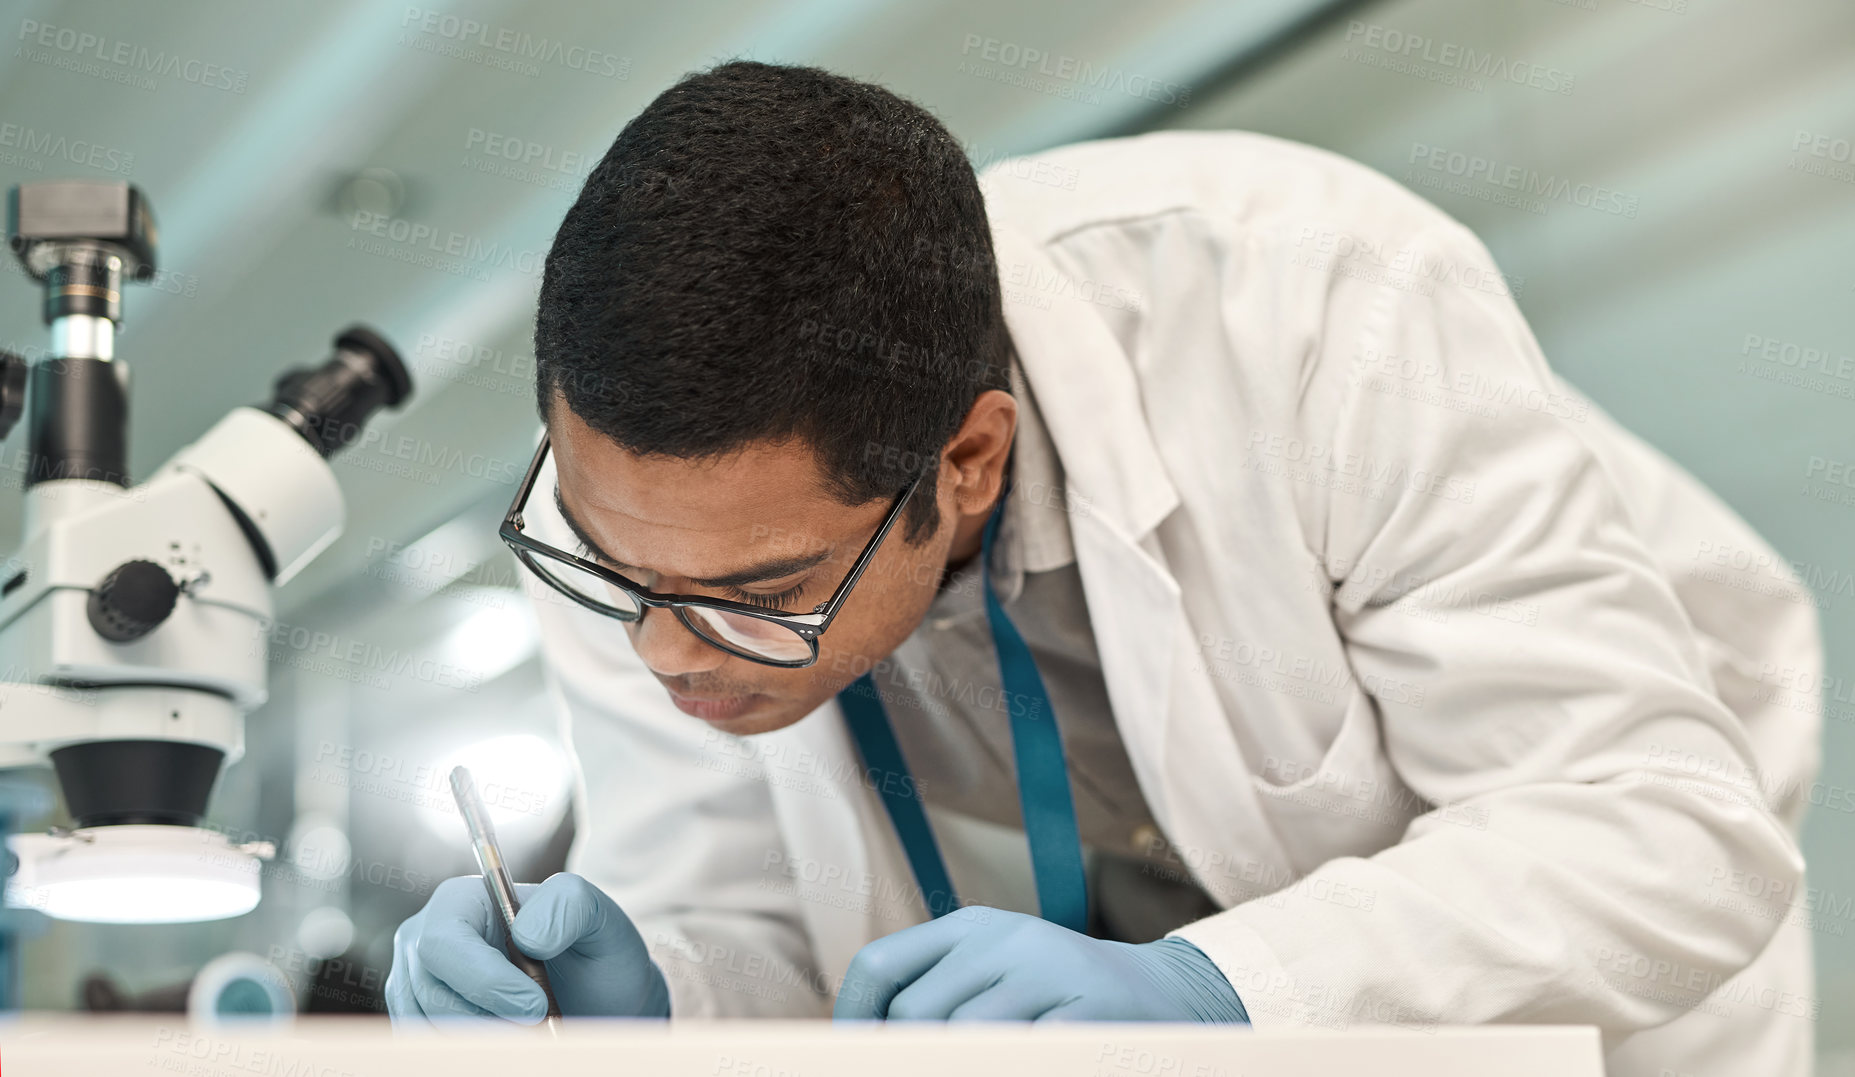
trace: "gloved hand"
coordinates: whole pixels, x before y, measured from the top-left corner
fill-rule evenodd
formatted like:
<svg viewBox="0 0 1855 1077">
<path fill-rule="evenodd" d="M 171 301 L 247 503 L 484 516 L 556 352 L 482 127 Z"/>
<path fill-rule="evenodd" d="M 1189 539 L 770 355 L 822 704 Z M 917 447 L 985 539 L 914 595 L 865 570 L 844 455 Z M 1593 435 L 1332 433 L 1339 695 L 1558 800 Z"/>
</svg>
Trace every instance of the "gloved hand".
<svg viewBox="0 0 1855 1077">
<path fill-rule="evenodd" d="M 1203 952 L 1183 939 L 1169 938 L 1139 945 L 1097 940 L 1032 916 L 979 906 L 969 906 L 867 944 L 852 961 L 834 1008 L 834 1018 L 920 1020 L 1144 1020 L 1248 1023 L 1247 1014 L 1230 983 Z"/>
<path fill-rule="evenodd" d="M 384 988 L 388 1011 L 396 1023 L 426 1023 L 434 1017 L 495 1016 L 526 1024 L 537 1024 L 546 1013 L 546 998 L 540 988 L 505 957 L 503 926 L 480 876 L 448 878 L 436 888 L 422 911 L 405 921 L 395 933 L 393 964 Z M 540 884 L 518 885 L 514 938 L 521 951 L 544 961 L 550 984 L 564 1016 L 669 1016 L 668 986 L 631 921 L 607 895 L 580 876 L 559 872 Z"/>
</svg>

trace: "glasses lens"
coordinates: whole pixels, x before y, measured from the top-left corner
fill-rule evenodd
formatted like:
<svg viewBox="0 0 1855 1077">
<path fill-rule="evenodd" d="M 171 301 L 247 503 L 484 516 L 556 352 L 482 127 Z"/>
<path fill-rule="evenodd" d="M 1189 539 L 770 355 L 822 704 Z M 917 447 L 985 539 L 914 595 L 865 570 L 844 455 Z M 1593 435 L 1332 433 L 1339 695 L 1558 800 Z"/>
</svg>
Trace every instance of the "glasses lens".
<svg viewBox="0 0 1855 1077">
<path fill-rule="evenodd" d="M 678 608 L 685 623 L 699 635 L 727 647 L 778 662 L 794 662 L 808 660 L 811 655 L 811 645 L 806 639 L 789 629 L 772 621 L 710 608 L 689 606 Z"/>
<path fill-rule="evenodd" d="M 592 573 L 559 558 L 524 549 L 520 557 L 530 569 L 569 596 L 627 619 L 636 619 L 640 607 L 623 589 Z M 555 472 L 550 452 L 521 511 L 524 534 L 554 549 L 591 560 L 591 556 L 561 515 L 555 500 Z"/>
<path fill-rule="evenodd" d="M 575 598 L 628 620 L 636 619 L 640 607 L 623 589 L 611 584 L 599 577 L 560 560 L 530 551 L 523 551 L 523 559 L 530 569 L 560 590 Z"/>
</svg>

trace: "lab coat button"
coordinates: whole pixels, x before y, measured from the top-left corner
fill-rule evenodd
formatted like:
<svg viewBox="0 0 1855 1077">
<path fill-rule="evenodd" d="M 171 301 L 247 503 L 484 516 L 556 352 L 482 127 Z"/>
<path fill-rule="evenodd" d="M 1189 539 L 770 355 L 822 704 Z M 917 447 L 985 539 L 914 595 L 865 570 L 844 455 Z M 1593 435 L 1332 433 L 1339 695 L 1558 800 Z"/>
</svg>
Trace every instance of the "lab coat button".
<svg viewBox="0 0 1855 1077">
<path fill-rule="evenodd" d="M 1135 852 L 1145 855 L 1152 855 L 1160 851 L 1164 844 L 1164 837 L 1157 827 L 1151 823 L 1144 823 L 1135 829 L 1130 836 L 1130 845 Z"/>
</svg>

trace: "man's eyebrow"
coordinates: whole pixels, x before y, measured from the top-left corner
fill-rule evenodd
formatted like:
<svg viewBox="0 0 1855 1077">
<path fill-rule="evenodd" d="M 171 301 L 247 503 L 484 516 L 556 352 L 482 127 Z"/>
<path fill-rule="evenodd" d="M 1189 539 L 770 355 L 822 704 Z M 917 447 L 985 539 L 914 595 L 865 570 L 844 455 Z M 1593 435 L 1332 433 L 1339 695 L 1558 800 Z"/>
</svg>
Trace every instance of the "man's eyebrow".
<svg viewBox="0 0 1855 1077">
<path fill-rule="evenodd" d="M 814 567 L 828 559 L 831 552 L 829 547 L 809 553 L 767 561 L 724 575 L 706 578 L 691 578 L 690 582 L 702 587 L 730 587 L 788 576 Z M 578 541 L 598 559 L 618 569 L 638 568 L 619 561 L 601 549 L 588 532 L 566 507 L 559 486 L 555 486 L 554 497 L 556 508 Z"/>
</svg>

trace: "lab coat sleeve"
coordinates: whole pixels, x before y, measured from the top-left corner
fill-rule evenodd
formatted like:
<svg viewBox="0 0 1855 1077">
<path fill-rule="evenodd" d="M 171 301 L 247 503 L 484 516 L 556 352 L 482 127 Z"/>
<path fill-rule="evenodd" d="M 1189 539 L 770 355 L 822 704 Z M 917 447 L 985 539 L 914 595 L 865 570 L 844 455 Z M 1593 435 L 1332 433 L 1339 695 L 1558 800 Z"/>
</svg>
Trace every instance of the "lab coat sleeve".
<svg viewBox="0 0 1855 1077">
<path fill-rule="evenodd" d="M 530 594 L 539 622 L 549 686 L 561 705 L 563 737 L 574 753 L 575 836 L 566 867 L 602 888 L 633 919 L 667 981 L 673 1017 L 828 1017 L 830 1003 L 812 966 L 809 943 L 792 895 L 765 886 L 767 864 L 783 856 L 784 845 L 760 766 L 737 740 L 677 711 L 636 654 L 620 624 L 582 609 L 531 583 Z"/>
<path fill-rule="evenodd" d="M 1770 805 L 1795 835 L 1812 803 L 1827 800 L 1830 790 L 1815 783 L 1821 762 L 1824 656 L 1816 599 L 1800 575 L 1811 567 L 1791 564 L 1730 508 L 1680 466 L 1624 428 L 1567 383 L 1558 383 L 1581 432 L 1621 491 L 1633 522 L 1670 580 L 1698 632 L 1716 690 L 1747 728 Z"/>
<path fill-rule="evenodd" d="M 1482 267 L 1480 274 L 1442 270 L 1403 289 L 1334 277 L 1298 420 L 1308 443 L 1331 446 L 1330 468 L 1355 481 L 1301 491 L 1309 543 L 1336 581 L 1331 612 L 1392 766 L 1425 807 L 1397 843 L 1373 855 L 1332 859 L 1283 892 L 1241 904 L 1174 932 L 1207 952 L 1237 987 L 1257 1026 L 1535 1022 L 1599 1025 L 1608 1040 L 1669 1021 L 1706 998 L 1758 955 L 1778 925 L 1770 911 L 1732 891 L 1734 878 L 1757 877 L 1774 889 L 1795 885 L 1804 865 L 1791 837 L 1770 812 L 1745 729 L 1716 693 L 1693 625 L 1622 505 L 1618 489 L 1552 396 L 1552 372 L 1478 239 L 1452 221 L 1408 242 L 1417 264 Z M 1328 757 L 1311 783 L 1356 790 L 1373 779 L 1364 760 Z M 1422 386 L 1371 384 L 1371 363 L 1389 355 L 1434 372 Z M 1753 1006 L 1784 985 L 1746 985 Z M 1810 1005 L 1792 998 L 1771 1003 L 1776 1016 Z"/>
</svg>

